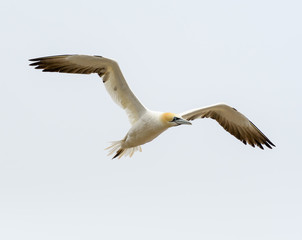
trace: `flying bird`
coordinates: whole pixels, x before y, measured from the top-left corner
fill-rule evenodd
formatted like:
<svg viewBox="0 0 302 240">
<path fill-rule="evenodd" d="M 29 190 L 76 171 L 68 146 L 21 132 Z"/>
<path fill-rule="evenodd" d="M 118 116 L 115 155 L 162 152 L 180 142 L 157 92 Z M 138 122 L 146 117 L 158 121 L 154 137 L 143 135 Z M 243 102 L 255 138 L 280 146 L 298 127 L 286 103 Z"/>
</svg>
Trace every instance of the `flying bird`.
<svg viewBox="0 0 302 240">
<path fill-rule="evenodd" d="M 112 159 L 124 156 L 131 156 L 137 151 L 141 151 L 141 145 L 151 141 L 169 128 L 182 125 L 190 125 L 192 120 L 203 118 L 211 118 L 215 120 L 227 131 L 245 144 L 247 143 L 253 147 L 257 146 L 263 150 L 263 145 L 271 149 L 274 144 L 246 117 L 234 108 L 224 104 L 218 104 L 191 110 L 178 114 L 167 112 L 152 111 L 145 107 L 132 92 L 127 83 L 116 61 L 99 56 L 79 55 L 60 55 L 30 59 L 32 61 L 31 66 L 35 66 L 36 69 L 43 69 L 43 72 L 58 72 L 67 73 L 86 74 L 97 73 L 101 78 L 109 94 L 116 103 L 125 110 L 132 125 L 125 137 L 119 141 L 115 141 L 105 150 L 109 150 L 109 155 L 113 155 Z"/>
</svg>

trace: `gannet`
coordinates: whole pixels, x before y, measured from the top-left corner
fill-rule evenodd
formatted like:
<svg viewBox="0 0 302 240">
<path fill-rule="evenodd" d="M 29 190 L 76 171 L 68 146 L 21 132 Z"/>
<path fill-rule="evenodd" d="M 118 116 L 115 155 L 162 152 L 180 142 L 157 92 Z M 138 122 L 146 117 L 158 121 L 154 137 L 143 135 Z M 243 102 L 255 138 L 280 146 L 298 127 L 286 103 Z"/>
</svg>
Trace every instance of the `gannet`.
<svg viewBox="0 0 302 240">
<path fill-rule="evenodd" d="M 151 141 L 169 128 L 182 125 L 190 125 L 192 120 L 203 118 L 211 118 L 215 120 L 227 131 L 245 144 L 247 143 L 253 147 L 257 146 L 264 150 L 263 145 L 271 149 L 274 144 L 246 117 L 234 108 L 222 103 L 191 110 L 178 114 L 166 112 L 151 111 L 142 104 L 130 89 L 116 61 L 100 56 L 78 55 L 58 55 L 31 59 L 28 61 L 32 61 L 31 66 L 35 66 L 36 69 L 43 69 L 43 72 L 56 72 L 69 73 L 86 74 L 97 73 L 101 78 L 108 92 L 113 100 L 121 107 L 125 110 L 132 125 L 125 137 L 121 140 L 112 142 L 112 145 L 107 148 L 109 155 L 115 154 L 112 159 L 116 158 L 120 159 L 123 156 L 131 156 L 137 151 L 142 151 L 140 146 Z"/>
</svg>

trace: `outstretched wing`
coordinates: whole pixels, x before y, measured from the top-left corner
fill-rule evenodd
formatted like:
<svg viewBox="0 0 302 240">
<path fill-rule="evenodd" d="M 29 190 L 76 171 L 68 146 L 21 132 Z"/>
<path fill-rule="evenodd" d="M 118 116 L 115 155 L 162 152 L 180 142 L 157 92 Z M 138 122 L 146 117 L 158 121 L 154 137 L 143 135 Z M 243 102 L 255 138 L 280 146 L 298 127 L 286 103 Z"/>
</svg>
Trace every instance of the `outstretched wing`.
<svg viewBox="0 0 302 240">
<path fill-rule="evenodd" d="M 235 109 L 225 104 L 218 104 L 198 109 L 195 109 L 179 114 L 183 118 L 187 120 L 194 120 L 198 118 L 211 118 L 217 121 L 223 128 L 245 144 L 247 143 L 254 147 L 257 146 L 263 150 L 263 145 L 267 146 L 268 148 L 272 148 L 272 146 L 276 146 L 246 117 Z"/>
<path fill-rule="evenodd" d="M 97 73 L 101 77 L 103 77 L 103 82 L 108 92 L 116 103 L 126 110 L 131 124 L 134 124 L 145 111 L 145 108 L 131 91 L 127 83 L 124 78 L 122 73 L 118 65 L 115 61 L 99 56 L 77 55 L 60 55 L 58 56 L 42 57 L 29 60 L 33 62 L 29 65 L 33 66 L 37 69 L 43 69 L 44 72 L 56 72 L 71 73 L 86 74 Z"/>
</svg>

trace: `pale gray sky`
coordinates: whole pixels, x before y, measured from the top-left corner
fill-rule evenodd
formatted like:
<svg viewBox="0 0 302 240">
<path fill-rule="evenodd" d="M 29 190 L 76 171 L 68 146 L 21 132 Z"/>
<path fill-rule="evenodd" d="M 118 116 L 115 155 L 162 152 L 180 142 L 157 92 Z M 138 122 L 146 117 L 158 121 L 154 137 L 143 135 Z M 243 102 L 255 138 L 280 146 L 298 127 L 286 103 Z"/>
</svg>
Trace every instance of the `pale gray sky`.
<svg viewBox="0 0 302 240">
<path fill-rule="evenodd" d="M 210 240 L 275 239 L 302 239 L 302 179 L 301 146 L 302 64 L 301 1 L 89 1 L 29 1 L 3 1 L 0 6 L 1 54 L 0 106 L 1 110 L 0 140 L 2 148 L 0 155 L 0 239 L 58 240 L 97 239 L 205 239 Z M 219 102 L 230 104 L 250 118 L 278 147 L 264 151 L 244 145 L 225 131 L 213 120 L 206 119 L 193 122 L 193 126 L 185 126 L 171 129 L 152 142 L 142 146 L 144 152 L 112 162 L 104 149 L 111 141 L 123 138 L 130 125 L 124 112 L 111 100 L 98 76 L 43 73 L 28 66 L 28 59 L 43 56 L 75 53 L 100 55 L 117 60 L 132 90 L 147 107 L 154 110 L 178 112 Z"/>
</svg>

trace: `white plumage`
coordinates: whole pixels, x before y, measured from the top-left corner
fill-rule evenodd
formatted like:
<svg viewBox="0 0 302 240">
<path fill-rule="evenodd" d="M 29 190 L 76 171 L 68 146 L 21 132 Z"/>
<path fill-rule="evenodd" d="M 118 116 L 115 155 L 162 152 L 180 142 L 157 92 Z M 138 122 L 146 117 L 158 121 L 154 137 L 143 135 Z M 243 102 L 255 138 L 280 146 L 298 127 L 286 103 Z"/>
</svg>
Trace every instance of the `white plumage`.
<svg viewBox="0 0 302 240">
<path fill-rule="evenodd" d="M 103 82 L 108 92 L 114 101 L 125 110 L 132 126 L 126 135 L 122 140 L 113 142 L 111 146 L 107 148 L 110 154 L 115 154 L 113 158 L 125 156 L 132 156 L 134 152 L 141 151 L 141 145 L 151 141 L 170 127 L 186 124 L 191 124 L 190 121 L 199 118 L 210 118 L 214 119 L 227 131 L 233 135 L 245 144 L 247 143 L 254 147 L 257 146 L 263 149 L 262 144 L 270 148 L 275 145 L 250 121 L 242 114 L 235 109 L 225 104 L 219 104 L 192 110 L 178 114 L 158 112 L 152 111 L 143 106 L 130 89 L 117 63 L 110 59 L 98 56 L 78 55 L 61 55 L 59 56 L 54 56 L 30 59 L 34 63 L 29 64 L 46 72 L 57 72 L 87 74 L 96 73 L 103 78 Z"/>
</svg>

